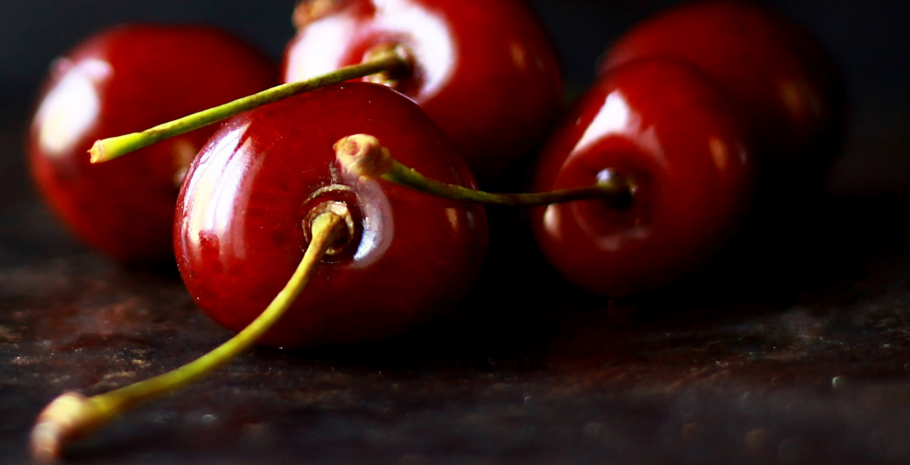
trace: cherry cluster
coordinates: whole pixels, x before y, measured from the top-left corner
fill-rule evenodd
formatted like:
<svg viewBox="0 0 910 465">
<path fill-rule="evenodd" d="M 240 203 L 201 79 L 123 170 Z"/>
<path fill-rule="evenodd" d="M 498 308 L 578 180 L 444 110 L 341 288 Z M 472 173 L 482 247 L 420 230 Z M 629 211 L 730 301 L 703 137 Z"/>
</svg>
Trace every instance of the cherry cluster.
<svg viewBox="0 0 910 465">
<path fill-rule="evenodd" d="M 288 44 L 280 73 L 255 50 L 221 31 L 191 26 L 123 26 L 94 36 L 56 64 L 35 117 L 30 138 L 31 167 L 37 185 L 67 224 L 88 243 L 126 263 L 174 260 L 196 304 L 216 321 L 253 341 L 293 347 L 370 340 L 401 334 L 457 303 L 473 285 L 487 250 L 487 211 L 476 202 L 530 205 L 530 225 L 544 255 L 567 279 L 590 292 L 611 297 L 639 294 L 672 283 L 702 265 L 722 248 L 752 209 L 770 208 L 818 186 L 837 149 L 843 129 L 844 96 L 837 72 L 818 44 L 804 31 L 771 12 L 741 1 L 716 1 L 684 5 L 639 24 L 608 49 L 598 65 L 596 83 L 564 112 L 558 60 L 536 17 L 519 0 L 303 0 L 293 13 L 298 35 Z M 120 159 L 93 165 L 86 153 L 96 139 L 128 133 L 127 150 L 146 147 Z M 60 430 L 59 412 L 49 408 L 36 429 L 36 450 L 52 455 L 70 432 Z M 502 185 L 533 162 L 532 194 L 489 194 L 476 188 Z M 205 109 L 273 86 L 277 73 L 285 83 L 273 99 L 268 91 L 235 101 L 241 106 L 212 118 Z M 134 402 L 105 399 L 95 410 L 109 416 Z M 155 124 L 200 111 L 202 124 L 178 122 L 135 133 Z M 280 306 L 280 324 L 249 330 L 275 306 Z M 97 161 L 119 157 L 117 143 L 92 148 Z M 84 398 L 61 398 L 70 411 L 82 409 Z M 233 114 L 218 128 L 203 125 Z"/>
</svg>

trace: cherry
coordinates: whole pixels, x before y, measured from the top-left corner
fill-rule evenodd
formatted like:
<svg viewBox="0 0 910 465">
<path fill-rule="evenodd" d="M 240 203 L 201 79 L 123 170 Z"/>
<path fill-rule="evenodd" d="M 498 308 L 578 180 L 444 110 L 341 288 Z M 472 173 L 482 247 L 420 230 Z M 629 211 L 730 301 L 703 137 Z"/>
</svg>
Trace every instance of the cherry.
<svg viewBox="0 0 910 465">
<path fill-rule="evenodd" d="M 303 346 L 372 340 L 399 334 L 453 305 L 470 288 L 478 273 L 486 245 L 486 217 L 482 207 L 434 197 L 383 181 L 363 181 L 338 167 L 332 145 L 347 135 L 365 133 L 380 139 L 396 156 L 432 177 L 447 182 L 474 186 L 463 160 L 448 144 L 448 139 L 417 105 L 401 94 L 376 84 L 346 83 L 296 96 L 234 117 L 217 132 L 193 162 L 178 202 L 174 231 L 174 245 L 181 274 L 198 307 L 215 320 L 234 331 L 249 325 L 290 277 L 307 244 L 304 224 L 309 216 L 339 203 L 351 212 L 349 242 L 329 258 L 278 325 L 265 336 L 263 343 L 284 346 Z"/>
<path fill-rule="evenodd" d="M 364 78 L 386 83 L 414 99 L 447 133 L 464 153 L 473 172 L 483 182 L 500 177 L 515 167 L 520 157 L 535 149 L 551 122 L 561 100 L 561 86 L 557 60 L 544 31 L 528 8 L 521 1 L 437 0 L 309 0 L 298 5 L 295 17 L 300 31 L 286 49 L 283 74 L 286 81 L 300 80 L 367 60 L 376 52 L 396 47 L 406 50 L 412 61 L 412 74 L 405 76 Z"/>
<path fill-rule="evenodd" d="M 536 172 L 535 190 L 541 191 L 586 186 L 617 176 L 626 177 L 632 185 L 632 200 L 625 209 L 600 200 L 586 200 L 532 209 L 531 218 L 537 241 L 549 261 L 573 283 L 592 292 L 617 297 L 654 289 L 680 279 L 706 262 L 736 229 L 750 200 L 755 169 L 746 136 L 732 104 L 707 76 L 682 62 L 658 59 L 637 61 L 615 69 L 603 76 L 575 104 L 546 145 Z"/>
<path fill-rule="evenodd" d="M 173 262 L 171 236 L 174 208 L 183 174 L 190 161 L 215 129 L 198 130 L 145 149 L 129 158 L 100 165 L 90 165 L 87 151 L 98 138 L 137 130 L 255 92 L 274 84 L 276 72 L 274 65 L 261 54 L 237 38 L 212 28 L 195 26 L 128 25 L 104 31 L 86 40 L 56 62 L 45 87 L 31 127 L 28 145 L 32 176 L 47 201 L 68 226 L 87 243 L 124 262 Z"/>
<path fill-rule="evenodd" d="M 605 74 L 637 59 L 658 57 L 682 60 L 704 71 L 728 93 L 752 135 L 756 151 L 756 160 L 761 166 L 760 197 L 778 210 L 788 203 L 792 204 L 799 194 L 816 192 L 841 144 L 845 118 L 845 92 L 838 71 L 819 43 L 804 30 L 771 11 L 749 3 L 738 1 L 710 1 L 683 5 L 643 22 L 624 35 L 611 47 L 599 66 L 600 73 Z"/>
</svg>

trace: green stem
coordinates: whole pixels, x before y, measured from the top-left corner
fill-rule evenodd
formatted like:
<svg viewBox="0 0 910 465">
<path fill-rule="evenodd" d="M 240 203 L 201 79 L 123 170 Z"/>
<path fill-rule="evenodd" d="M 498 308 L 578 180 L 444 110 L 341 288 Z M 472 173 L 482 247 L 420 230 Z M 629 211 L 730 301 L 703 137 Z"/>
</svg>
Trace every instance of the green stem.
<svg viewBox="0 0 910 465">
<path fill-rule="evenodd" d="M 181 388 L 226 364 L 252 345 L 275 324 L 293 303 L 310 280 L 322 257 L 346 226 L 343 218 L 335 213 L 328 212 L 319 215 L 312 221 L 312 239 L 299 265 L 289 281 L 263 312 L 248 326 L 232 338 L 210 352 L 183 366 L 158 376 L 102 394 L 87 398 L 75 393 L 66 393 L 54 400 L 40 415 L 32 432 L 32 450 L 37 459 L 47 462 L 59 458 L 61 448 L 66 441 L 81 437 L 102 426 L 135 405 Z"/>
<path fill-rule="evenodd" d="M 421 191 L 442 198 L 486 204 L 514 206 L 535 206 L 589 199 L 604 199 L 618 206 L 626 205 L 631 201 L 632 189 L 627 179 L 614 175 L 589 186 L 536 193 L 493 193 L 464 187 L 459 185 L 443 183 L 426 177 L 396 160 L 392 160 L 391 169 L 381 176 L 385 180 Z"/>
<path fill-rule="evenodd" d="M 288 83 L 202 111 L 142 131 L 96 141 L 89 151 L 92 163 L 109 161 L 166 139 L 171 138 L 228 118 L 242 112 L 329 85 L 384 72 L 392 73 L 410 67 L 408 60 L 399 50 L 393 48 L 378 52 L 370 59 L 363 63 L 342 68 L 307 80 Z"/>
<path fill-rule="evenodd" d="M 366 134 L 354 134 L 338 140 L 333 147 L 336 153 L 336 159 L 346 172 L 364 179 L 374 179 L 378 178 L 442 198 L 486 204 L 514 206 L 535 206 L 589 199 L 596 199 L 607 202 L 616 208 L 625 208 L 632 202 L 635 189 L 634 183 L 629 177 L 620 175 L 609 169 L 601 172 L 596 183 L 589 186 L 536 193 L 523 193 L 513 194 L 493 193 L 472 189 L 427 178 L 415 170 L 395 160 L 388 149 L 382 145 L 376 137 Z"/>
</svg>

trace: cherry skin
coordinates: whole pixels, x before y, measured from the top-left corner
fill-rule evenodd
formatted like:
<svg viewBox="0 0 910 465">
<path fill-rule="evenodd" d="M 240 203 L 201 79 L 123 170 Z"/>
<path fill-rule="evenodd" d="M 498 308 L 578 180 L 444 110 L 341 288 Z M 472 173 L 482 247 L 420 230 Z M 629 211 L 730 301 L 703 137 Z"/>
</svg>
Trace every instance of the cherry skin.
<svg viewBox="0 0 910 465">
<path fill-rule="evenodd" d="M 261 340 L 266 344 L 295 347 L 373 340 L 400 334 L 452 306 L 466 293 L 477 277 L 487 244 L 486 215 L 481 206 L 441 199 L 381 180 L 365 181 L 346 173 L 335 161 L 334 143 L 345 136 L 362 133 L 374 136 L 397 157 L 432 178 L 473 187 L 473 180 L 461 156 L 453 149 L 445 134 L 408 98 L 381 85 L 355 82 L 332 86 L 284 100 L 231 118 L 212 138 L 192 164 L 178 202 L 174 230 L 174 244 L 179 269 L 196 304 L 213 319 L 233 331 L 245 328 L 284 286 L 299 262 L 308 243 L 302 222 L 326 201 L 344 202 L 353 213 L 355 237 L 338 255 L 326 258 L 288 312 Z"/>
<path fill-rule="evenodd" d="M 624 176 L 633 184 L 631 204 L 621 209 L 599 200 L 587 200 L 532 209 L 531 216 L 535 236 L 546 257 L 568 280 L 591 292 L 617 298 L 655 289 L 685 277 L 707 261 L 735 231 L 749 203 L 755 173 L 746 135 L 728 98 L 703 74 L 685 64 L 668 60 L 643 60 L 618 68 L 602 77 L 576 102 L 546 146 L 536 172 L 535 191 L 586 186 L 607 175 Z"/>
<path fill-rule="evenodd" d="M 313 0 L 303 2 L 297 9 L 298 34 L 286 49 L 283 70 L 284 81 L 300 80 L 363 61 L 375 50 L 402 45 L 413 61 L 413 74 L 389 84 L 413 99 L 445 130 L 466 156 L 470 167 L 481 183 L 504 175 L 525 155 L 535 150 L 556 114 L 561 100 L 561 81 L 556 55 L 544 31 L 534 16 L 522 2 L 514 0 L 487 1 L 479 0 Z"/>
<path fill-rule="evenodd" d="M 599 66 L 601 75 L 637 59 L 658 57 L 678 59 L 697 67 L 719 83 L 730 96 L 753 135 L 757 161 L 761 166 L 761 197 L 778 209 L 784 199 L 791 204 L 798 192 L 809 193 L 817 191 L 842 142 L 845 123 L 845 91 L 837 69 L 820 44 L 805 31 L 769 10 L 742 1 L 711 1 L 683 5 L 642 23 L 623 36 L 611 47 Z"/>
<path fill-rule="evenodd" d="M 54 64 L 32 123 L 28 143 L 31 172 L 37 186 L 49 204 L 69 227 L 88 244 L 123 262 L 138 263 L 173 263 L 171 236 L 174 208 L 183 174 L 190 161 L 216 128 L 201 129 L 142 150 L 130 157 L 103 164 L 91 165 L 87 151 L 96 139 L 136 131 L 267 88 L 276 82 L 276 68 L 266 57 L 237 38 L 215 29 L 197 26 L 128 25 L 107 30 L 86 40 Z"/>
</svg>

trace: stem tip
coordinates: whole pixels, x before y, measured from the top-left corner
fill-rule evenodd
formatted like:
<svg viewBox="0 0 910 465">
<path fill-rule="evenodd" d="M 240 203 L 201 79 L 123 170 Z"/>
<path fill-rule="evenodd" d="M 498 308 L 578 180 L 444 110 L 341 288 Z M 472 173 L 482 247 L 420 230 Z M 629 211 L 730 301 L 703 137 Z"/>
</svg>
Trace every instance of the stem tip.
<svg viewBox="0 0 910 465">
<path fill-rule="evenodd" d="M 91 163 L 97 163 L 109 161 L 117 158 L 123 155 L 150 145 L 158 140 L 149 134 L 143 133 L 131 133 L 124 135 L 98 140 L 93 145 L 89 151 Z"/>
<path fill-rule="evenodd" d="M 38 463 L 55 463 L 61 458 L 63 445 L 70 440 L 83 436 L 101 424 L 103 415 L 89 398 L 75 392 L 67 392 L 58 397 L 43 410 L 37 419 L 30 438 L 32 455 Z"/>
<path fill-rule="evenodd" d="M 88 151 L 90 155 L 90 162 L 94 164 L 95 163 L 99 163 L 105 161 L 105 150 L 103 140 L 96 140 L 90 150 Z"/>
<path fill-rule="evenodd" d="M 371 179 L 379 178 L 392 169 L 392 160 L 388 149 L 382 146 L 377 138 L 366 134 L 355 134 L 341 139 L 333 145 L 336 154 L 336 158 L 345 170 L 354 175 L 362 178 Z"/>
</svg>

